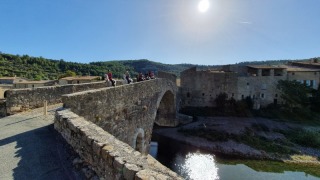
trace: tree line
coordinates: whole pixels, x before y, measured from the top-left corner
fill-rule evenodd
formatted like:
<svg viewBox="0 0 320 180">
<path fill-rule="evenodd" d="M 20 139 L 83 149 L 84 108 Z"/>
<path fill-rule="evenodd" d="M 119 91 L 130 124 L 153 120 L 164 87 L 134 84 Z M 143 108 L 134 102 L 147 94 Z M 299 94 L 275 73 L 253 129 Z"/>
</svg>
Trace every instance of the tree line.
<svg viewBox="0 0 320 180">
<path fill-rule="evenodd" d="M 82 76 L 87 75 L 104 77 L 104 74 L 109 70 L 113 73 L 114 78 L 122 78 L 124 72 L 129 71 L 132 76 L 136 76 L 140 72 L 145 73 L 149 71 L 153 71 L 157 74 L 158 71 L 163 71 L 170 72 L 179 76 L 180 72 L 191 67 L 196 66 L 192 64 L 179 64 L 173 65 L 160 63 L 151 61 L 146 59 L 138 60 L 130 60 L 108 61 L 103 61 L 86 63 L 68 62 L 62 59 L 58 60 L 47 59 L 42 57 L 33 57 L 26 55 L 15 55 L 3 53 L 0 52 L 0 77 L 13 76 L 23 77 L 27 78 L 31 80 L 49 80 L 58 79 L 62 77 L 69 76 L 70 74 Z M 200 69 L 213 68 L 216 66 L 198 65 Z"/>
</svg>

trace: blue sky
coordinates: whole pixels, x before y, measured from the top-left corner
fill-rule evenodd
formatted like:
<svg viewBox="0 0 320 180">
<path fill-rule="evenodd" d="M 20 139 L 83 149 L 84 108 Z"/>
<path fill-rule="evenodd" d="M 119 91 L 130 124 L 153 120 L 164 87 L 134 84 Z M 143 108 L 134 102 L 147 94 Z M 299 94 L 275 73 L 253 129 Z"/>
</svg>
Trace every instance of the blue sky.
<svg viewBox="0 0 320 180">
<path fill-rule="evenodd" d="M 96 0 L 92 1 L 84 0 L 56 0 L 52 1 L 36 0 L 0 0 L 0 51 L 6 53 L 35 56 L 41 56 L 47 58 L 86 63 L 96 61 L 140 59 L 148 59 L 153 61 L 171 64 L 185 63 L 215 65 L 222 64 L 230 64 L 244 61 L 290 59 L 310 58 L 320 56 L 320 0 L 209 0 L 210 5 L 209 10 L 203 13 L 198 10 L 198 3 L 202 0 Z"/>
</svg>

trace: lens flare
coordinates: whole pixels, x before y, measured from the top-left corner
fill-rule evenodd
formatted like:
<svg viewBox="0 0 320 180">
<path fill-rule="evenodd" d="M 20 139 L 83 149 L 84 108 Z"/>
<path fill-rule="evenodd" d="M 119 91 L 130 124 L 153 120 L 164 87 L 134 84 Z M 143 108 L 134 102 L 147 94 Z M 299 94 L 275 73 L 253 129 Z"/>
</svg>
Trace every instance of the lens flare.
<svg viewBox="0 0 320 180">
<path fill-rule="evenodd" d="M 209 0 L 201 0 L 198 5 L 198 7 L 199 11 L 203 13 L 207 11 L 209 9 L 210 5 Z"/>
</svg>

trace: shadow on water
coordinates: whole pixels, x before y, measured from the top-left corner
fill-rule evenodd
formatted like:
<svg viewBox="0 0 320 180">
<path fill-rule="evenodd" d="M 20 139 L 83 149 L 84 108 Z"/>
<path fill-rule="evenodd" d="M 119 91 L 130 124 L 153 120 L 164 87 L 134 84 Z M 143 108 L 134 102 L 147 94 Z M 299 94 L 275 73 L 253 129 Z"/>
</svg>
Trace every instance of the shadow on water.
<svg viewBox="0 0 320 180">
<path fill-rule="evenodd" d="M 1 149 L 5 149 L 4 146 L 9 147 L 11 143 L 15 144 L 14 151 L 15 149 L 15 158 L 18 158 L 19 160 L 17 167 L 13 169 L 13 179 L 57 179 L 61 180 L 66 179 L 83 179 L 83 175 L 75 170 L 72 165 L 72 161 L 75 157 L 75 154 L 70 147 L 61 136 L 54 130 L 53 125 L 51 125 L 40 128 L 13 136 L 0 140 L 0 145 Z M 10 157 L 7 159 L 10 160 Z M 13 152 L 9 152 L 9 154 Z"/>
<path fill-rule="evenodd" d="M 237 159 L 220 155 L 215 156 L 207 151 L 201 150 L 193 146 L 187 145 L 165 137 L 153 133 L 152 141 L 156 141 L 158 145 L 157 153 L 155 157 L 158 161 L 179 174 L 186 179 L 240 179 L 257 179 L 261 180 L 268 179 L 280 179 L 284 180 L 289 179 L 320 179 L 320 165 L 293 164 L 283 163 L 282 162 L 255 160 L 245 160 Z"/>
</svg>

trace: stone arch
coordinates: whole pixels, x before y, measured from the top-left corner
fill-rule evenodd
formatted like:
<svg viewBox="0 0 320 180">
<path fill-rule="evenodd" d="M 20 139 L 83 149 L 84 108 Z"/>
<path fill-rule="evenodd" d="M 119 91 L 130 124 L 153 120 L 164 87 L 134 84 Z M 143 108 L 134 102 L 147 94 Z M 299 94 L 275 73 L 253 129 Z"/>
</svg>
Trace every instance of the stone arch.
<svg viewBox="0 0 320 180">
<path fill-rule="evenodd" d="M 158 100 L 157 105 L 157 109 L 155 117 L 155 123 L 160 126 L 175 126 L 178 124 L 175 122 L 176 108 L 175 96 L 171 90 L 168 90 L 163 93 L 163 94 Z"/>
<path fill-rule="evenodd" d="M 132 142 L 132 147 L 137 151 L 142 152 L 140 153 L 145 153 L 145 133 L 143 129 L 141 128 L 137 128 L 135 131 Z"/>
<path fill-rule="evenodd" d="M 7 98 L 7 96 L 8 92 L 6 90 L 4 93 L 4 96 L 2 97 Z"/>
</svg>

